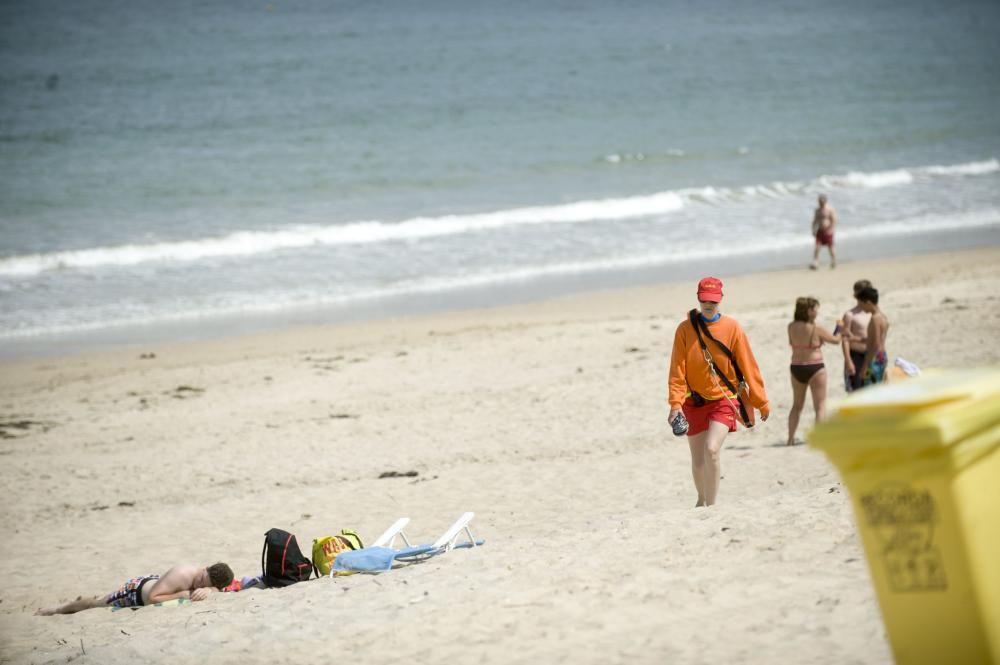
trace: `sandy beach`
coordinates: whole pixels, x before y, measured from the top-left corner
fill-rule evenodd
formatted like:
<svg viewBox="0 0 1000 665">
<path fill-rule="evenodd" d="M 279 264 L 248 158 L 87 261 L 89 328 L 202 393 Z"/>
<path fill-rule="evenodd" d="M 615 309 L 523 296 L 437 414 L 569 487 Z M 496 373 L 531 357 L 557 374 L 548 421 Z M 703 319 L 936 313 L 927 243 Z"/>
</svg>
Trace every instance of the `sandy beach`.
<svg viewBox="0 0 1000 665">
<path fill-rule="evenodd" d="M 820 299 L 820 321 L 829 327 L 852 304 L 851 283 L 863 277 L 875 282 L 892 325 L 888 350 L 922 367 L 960 368 L 1000 362 L 1000 249 L 991 248 L 840 265 L 831 269 L 726 276 L 723 310 L 745 327 L 763 371 L 774 414 L 768 422 L 727 439 L 719 505 L 695 510 L 687 444 L 671 435 L 666 422 L 666 373 L 674 328 L 694 303 L 693 282 L 580 295 L 534 304 L 54 358 L 0 364 L 0 486 L 7 497 L 0 512 L 0 663 L 300 662 L 336 656 L 373 662 L 550 663 L 891 663 L 891 656 L 848 500 L 834 467 L 809 446 L 785 447 L 790 392 L 785 328 L 798 295 Z M 430 542 L 464 511 L 476 512 L 471 531 L 487 544 L 380 575 L 315 580 L 284 589 L 212 595 L 205 603 L 117 612 L 97 609 L 70 616 L 35 617 L 34 609 L 113 590 L 129 576 L 162 571 L 174 563 L 227 561 L 239 576 L 259 574 L 262 537 L 271 526 L 293 531 L 305 551 L 318 538 L 350 526 L 370 540 L 400 516 L 410 516 L 409 538 Z M 840 349 L 826 346 L 832 401 L 842 398 Z M 813 422 L 807 405 L 800 437 Z M 379 478 L 391 471 L 417 476 Z"/>
</svg>

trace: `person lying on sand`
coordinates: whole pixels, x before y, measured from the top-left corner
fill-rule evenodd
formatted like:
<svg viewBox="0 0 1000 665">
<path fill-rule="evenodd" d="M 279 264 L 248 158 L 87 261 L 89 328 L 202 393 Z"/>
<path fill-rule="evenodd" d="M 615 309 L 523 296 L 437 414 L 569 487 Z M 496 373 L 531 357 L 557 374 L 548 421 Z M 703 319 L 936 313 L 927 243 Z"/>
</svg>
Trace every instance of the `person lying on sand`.
<svg viewBox="0 0 1000 665">
<path fill-rule="evenodd" d="M 115 607 L 122 608 L 137 607 L 182 598 L 198 601 L 206 599 L 211 591 L 216 590 L 220 591 L 232 582 L 234 576 L 230 567 L 224 563 L 217 563 L 208 567 L 199 567 L 189 564 L 180 564 L 171 568 L 163 575 L 151 575 L 135 577 L 123 583 L 119 589 L 108 594 L 85 598 L 81 596 L 75 600 L 54 608 L 39 608 L 34 614 L 45 616 L 56 614 L 70 614 L 89 609 L 101 607 Z"/>
</svg>

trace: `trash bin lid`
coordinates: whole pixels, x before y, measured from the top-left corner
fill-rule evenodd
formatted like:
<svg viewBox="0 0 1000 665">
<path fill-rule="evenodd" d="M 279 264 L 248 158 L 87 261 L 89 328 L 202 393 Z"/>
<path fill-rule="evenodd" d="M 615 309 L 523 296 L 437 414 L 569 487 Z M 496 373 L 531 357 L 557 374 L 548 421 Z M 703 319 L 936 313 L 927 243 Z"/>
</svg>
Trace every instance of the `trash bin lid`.
<svg viewBox="0 0 1000 665">
<path fill-rule="evenodd" d="M 832 416 L 815 428 L 808 436 L 810 444 L 821 449 L 845 449 L 937 447 L 952 445 L 1000 424 L 1000 367 L 984 368 L 943 372 L 897 383 L 868 388 L 853 394 L 837 406 Z"/>
</svg>

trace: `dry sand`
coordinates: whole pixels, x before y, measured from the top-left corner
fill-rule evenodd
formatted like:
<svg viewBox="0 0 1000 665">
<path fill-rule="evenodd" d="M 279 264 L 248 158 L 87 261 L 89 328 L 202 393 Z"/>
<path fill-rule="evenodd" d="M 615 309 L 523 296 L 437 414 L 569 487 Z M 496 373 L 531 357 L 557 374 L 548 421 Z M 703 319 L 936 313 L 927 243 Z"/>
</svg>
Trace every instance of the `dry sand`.
<svg viewBox="0 0 1000 665">
<path fill-rule="evenodd" d="M 744 324 L 763 370 L 775 415 L 760 427 L 729 436 L 719 506 L 695 510 L 686 442 L 673 438 L 665 421 L 666 369 L 674 327 L 693 304 L 694 284 L 684 283 L 575 296 L 538 304 L 252 336 L 0 365 L 0 488 L 6 498 L 0 511 L 0 663 L 308 662 L 338 657 L 369 662 L 582 663 L 889 663 L 891 657 L 844 488 L 825 457 L 806 446 L 784 447 L 790 394 L 785 331 L 796 295 L 815 295 L 827 326 L 851 304 L 852 281 L 864 277 L 876 282 L 891 323 L 890 351 L 922 366 L 966 367 L 1000 361 L 1000 250 L 995 248 L 843 265 L 835 271 L 787 271 L 726 278 L 725 312 Z M 351 526 L 370 539 L 400 516 L 411 516 L 410 540 L 430 541 L 463 511 L 476 511 L 473 532 L 487 541 L 483 548 L 456 551 L 385 575 L 315 580 L 285 589 L 213 595 L 203 603 L 130 612 L 93 610 L 70 616 L 35 617 L 34 608 L 112 590 L 128 576 L 165 570 L 172 563 L 228 561 L 240 576 L 257 573 L 264 531 L 273 526 L 291 530 L 307 551 L 313 539 Z M 827 346 L 833 400 L 842 397 L 840 351 Z M 383 471 L 412 471 L 418 477 L 378 479 Z M 802 431 L 813 419 L 807 406 Z"/>
</svg>

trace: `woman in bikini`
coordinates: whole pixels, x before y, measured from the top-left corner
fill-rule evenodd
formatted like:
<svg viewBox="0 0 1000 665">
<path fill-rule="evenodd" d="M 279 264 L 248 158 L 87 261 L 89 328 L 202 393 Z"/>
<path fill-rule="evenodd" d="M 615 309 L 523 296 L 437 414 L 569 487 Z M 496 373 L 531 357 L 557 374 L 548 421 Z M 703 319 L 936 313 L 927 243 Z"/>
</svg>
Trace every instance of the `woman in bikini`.
<svg viewBox="0 0 1000 665">
<path fill-rule="evenodd" d="M 788 422 L 788 445 L 795 445 L 795 434 L 804 404 L 807 389 L 811 390 L 817 423 L 824 419 L 827 388 L 827 373 L 825 369 L 821 348 L 824 343 L 839 344 L 843 341 L 841 335 L 835 335 L 815 323 L 818 311 L 819 303 L 815 298 L 801 297 L 796 300 L 794 319 L 788 326 L 788 336 L 792 351 L 790 370 L 793 393 L 793 401 Z"/>
</svg>

